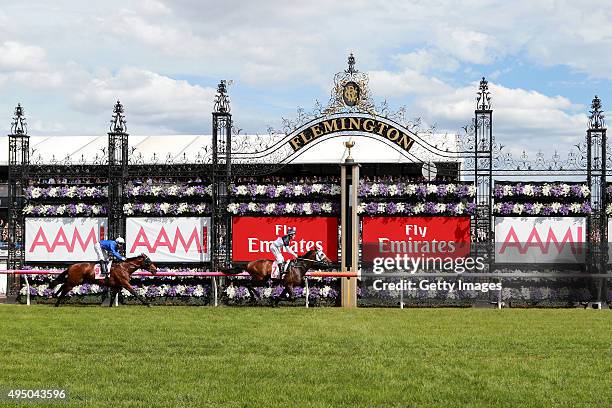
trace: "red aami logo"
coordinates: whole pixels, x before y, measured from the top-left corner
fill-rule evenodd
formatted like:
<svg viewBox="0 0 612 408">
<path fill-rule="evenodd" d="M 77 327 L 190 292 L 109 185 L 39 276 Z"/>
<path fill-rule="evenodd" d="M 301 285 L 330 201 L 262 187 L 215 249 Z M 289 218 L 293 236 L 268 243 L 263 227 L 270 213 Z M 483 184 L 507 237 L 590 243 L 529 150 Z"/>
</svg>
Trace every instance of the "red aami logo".
<svg viewBox="0 0 612 408">
<path fill-rule="evenodd" d="M 64 248 L 69 253 L 73 253 L 77 244 L 79 245 L 80 251 L 85 252 L 90 245 L 92 245 L 98 241 L 96 234 L 95 228 L 91 228 L 84 240 L 79 230 L 75 227 L 72 228 L 72 232 L 68 234 L 72 237 L 69 239 L 63 227 L 61 225 L 58 231 L 52 239 L 49 239 L 42 226 L 39 226 L 30 248 L 27 250 L 31 253 L 35 251 L 39 247 L 44 248 L 47 252 L 51 253 L 55 252 L 57 248 Z M 101 230 L 100 234 L 102 237 L 103 231 Z"/>
<path fill-rule="evenodd" d="M 569 245 L 573 254 L 582 254 L 583 234 L 583 228 L 579 226 L 575 228 L 575 235 L 572 228 L 568 227 L 560 240 L 551 227 L 549 227 L 544 240 L 542 238 L 536 227 L 532 227 L 531 231 L 526 240 L 520 240 L 513 226 L 511 226 L 501 246 L 499 253 L 504 254 L 507 248 L 516 248 L 520 254 L 526 254 L 530 248 L 536 248 L 540 250 L 542 254 L 548 254 L 552 243 L 558 252 L 565 251 L 566 245 Z"/>
<path fill-rule="evenodd" d="M 164 252 L 168 252 L 175 255 L 179 244 L 179 242 L 185 253 L 189 252 L 192 246 L 195 245 L 195 250 L 199 253 L 208 253 L 208 227 L 203 226 L 201 234 L 195 226 L 186 240 L 180 228 L 176 227 L 173 236 L 171 240 L 163 225 L 158 233 L 156 238 L 151 242 L 145 231 L 144 227 L 141 226 L 131 247 L 129 253 L 135 253 L 141 250 L 137 249 L 143 247 L 149 253 Z"/>
</svg>

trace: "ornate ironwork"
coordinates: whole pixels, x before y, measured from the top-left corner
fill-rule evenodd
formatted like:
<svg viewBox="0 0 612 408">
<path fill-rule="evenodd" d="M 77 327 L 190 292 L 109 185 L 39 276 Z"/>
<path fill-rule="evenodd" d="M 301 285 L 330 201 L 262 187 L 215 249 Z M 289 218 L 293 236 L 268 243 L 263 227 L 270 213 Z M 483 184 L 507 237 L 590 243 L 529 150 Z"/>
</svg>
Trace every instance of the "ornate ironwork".
<svg viewBox="0 0 612 408">
<path fill-rule="evenodd" d="M 212 117 L 212 161 L 211 172 L 213 189 L 212 194 L 212 205 L 213 209 L 212 224 L 212 240 L 215 244 L 212 253 L 212 265 L 215 270 L 229 267 L 231 260 L 231 219 L 227 211 L 227 207 L 229 203 L 229 191 L 232 180 L 232 136 L 233 124 L 230 109 L 229 98 L 227 94 L 226 82 L 223 80 L 219 83 Z"/>
<path fill-rule="evenodd" d="M 111 130 L 108 134 L 108 212 L 109 225 L 108 232 L 110 238 L 114 238 L 125 235 L 125 218 L 123 214 L 123 210 L 125 181 L 128 175 L 128 138 L 127 129 L 123 106 L 118 100 L 114 107 L 111 123 Z"/>
<path fill-rule="evenodd" d="M 605 127 L 605 117 L 603 113 L 601 101 L 596 94 L 592 101 L 589 119 L 589 129 L 601 129 Z"/>
<path fill-rule="evenodd" d="M 229 97 L 227 94 L 227 84 L 226 80 L 221 80 L 218 86 L 214 104 L 214 112 L 219 113 L 230 113 L 231 107 L 230 109 L 230 104 Z"/>
<path fill-rule="evenodd" d="M 112 133 L 116 133 L 118 134 L 127 132 L 127 121 L 125 120 L 124 109 L 123 105 L 118 100 L 114 107 L 113 111 L 113 115 L 111 120 L 110 131 Z"/>
<path fill-rule="evenodd" d="M 11 135 L 27 135 L 27 125 L 25 116 L 25 112 L 20 103 L 15 108 L 13 121 L 11 125 Z"/>
<path fill-rule="evenodd" d="M 476 102 L 477 100 L 476 109 L 481 110 L 483 111 L 491 109 L 491 98 L 488 85 L 488 81 L 483 76 L 479 84 L 479 89 L 477 93 Z"/>
<path fill-rule="evenodd" d="M 25 222 L 23 211 L 26 201 L 23 191 L 28 181 L 30 154 L 29 141 L 24 110 L 19 103 L 15 109 L 13 121 L 11 125 L 11 134 L 9 134 L 8 159 L 8 269 L 18 269 L 22 267 L 25 261 L 24 243 L 25 233 Z M 9 276 L 9 292 L 14 293 L 19 283 L 19 279 Z"/>
</svg>

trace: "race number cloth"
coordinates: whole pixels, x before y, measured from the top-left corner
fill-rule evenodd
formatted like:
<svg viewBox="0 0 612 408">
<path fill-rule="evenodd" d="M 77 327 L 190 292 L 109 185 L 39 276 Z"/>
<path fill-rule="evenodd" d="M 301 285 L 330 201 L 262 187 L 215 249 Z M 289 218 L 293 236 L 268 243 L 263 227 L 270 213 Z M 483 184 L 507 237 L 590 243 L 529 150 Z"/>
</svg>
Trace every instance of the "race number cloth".
<svg viewBox="0 0 612 408">
<path fill-rule="evenodd" d="M 205 262 L 210 261 L 210 217 L 131 217 L 126 220 L 126 257 L 138 256 L 143 253 L 148 255 L 153 262 Z"/>
<path fill-rule="evenodd" d="M 52 262 L 67 261 L 93 261 L 98 259 L 94 249 L 94 244 L 100 240 L 106 238 L 107 222 L 106 218 L 31 218 L 27 217 L 25 223 L 25 261 L 48 261 Z"/>
</svg>

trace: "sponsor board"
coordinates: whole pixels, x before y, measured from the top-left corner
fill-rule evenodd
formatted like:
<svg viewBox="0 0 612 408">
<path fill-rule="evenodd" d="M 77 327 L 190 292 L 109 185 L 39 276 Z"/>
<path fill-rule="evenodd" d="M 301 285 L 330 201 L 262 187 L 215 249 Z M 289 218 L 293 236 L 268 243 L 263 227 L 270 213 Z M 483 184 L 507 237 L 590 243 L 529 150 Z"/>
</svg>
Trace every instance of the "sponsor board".
<svg viewBox="0 0 612 408">
<path fill-rule="evenodd" d="M 139 255 L 143 253 L 148 255 L 153 262 L 210 262 L 210 217 L 131 217 L 126 219 L 126 256 L 130 257 Z"/>
<path fill-rule="evenodd" d="M 582 217 L 495 217 L 495 262 L 500 263 L 583 263 L 585 259 L 586 219 Z"/>
<path fill-rule="evenodd" d="M 232 242 L 232 261 L 249 261 L 261 259 L 273 259 L 270 249 L 271 243 L 279 236 L 285 235 L 289 227 L 296 227 L 296 235 L 291 247 L 299 256 L 312 249 L 321 249 L 335 263 L 338 259 L 338 219 L 334 217 L 245 217 L 233 217 Z"/>
<path fill-rule="evenodd" d="M 107 228 L 107 218 L 69 218 L 25 218 L 25 261 L 47 261 L 51 262 L 66 261 L 72 262 L 97 260 L 97 256 L 93 245 L 101 239 L 105 239 Z"/>
<path fill-rule="evenodd" d="M 362 217 L 362 256 L 364 262 L 371 262 L 380 257 L 386 258 L 399 256 L 434 258 L 459 258 L 469 255 L 470 249 L 470 217 L 386 217 Z"/>
</svg>

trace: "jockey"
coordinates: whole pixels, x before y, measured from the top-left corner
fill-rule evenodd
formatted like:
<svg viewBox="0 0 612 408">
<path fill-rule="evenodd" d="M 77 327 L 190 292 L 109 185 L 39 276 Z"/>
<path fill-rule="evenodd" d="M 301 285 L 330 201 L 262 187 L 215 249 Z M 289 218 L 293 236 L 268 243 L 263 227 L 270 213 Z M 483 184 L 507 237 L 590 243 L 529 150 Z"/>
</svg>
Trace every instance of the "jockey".
<svg viewBox="0 0 612 408">
<path fill-rule="evenodd" d="M 296 233 L 296 228 L 289 227 L 286 235 L 277 237 L 270 247 L 271 252 L 275 258 L 281 275 L 286 272 L 290 262 L 285 262 L 284 256 L 282 254 L 281 250 L 284 248 L 295 258 L 299 257 L 290 247 L 291 240 L 293 239 Z"/>
<path fill-rule="evenodd" d="M 108 275 L 109 257 L 110 254 L 113 257 L 122 261 L 127 259 L 118 252 L 125 243 L 124 238 L 119 237 L 114 240 L 101 240 L 94 245 L 95 250 L 98 256 L 98 262 L 100 263 L 102 271 L 101 271 L 104 276 Z"/>
</svg>

